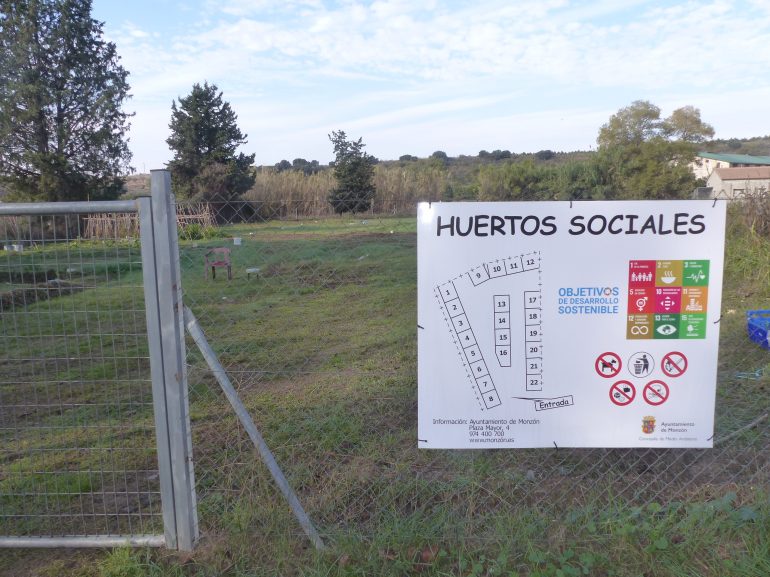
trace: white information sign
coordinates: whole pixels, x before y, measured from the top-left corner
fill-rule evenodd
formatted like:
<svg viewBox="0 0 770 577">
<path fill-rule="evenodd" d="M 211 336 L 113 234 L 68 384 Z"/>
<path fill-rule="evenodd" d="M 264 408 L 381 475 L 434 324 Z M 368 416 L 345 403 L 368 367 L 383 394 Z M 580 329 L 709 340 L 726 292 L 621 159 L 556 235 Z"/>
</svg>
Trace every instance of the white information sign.
<svg viewBox="0 0 770 577">
<path fill-rule="evenodd" d="M 421 203 L 418 207 L 418 321 L 419 447 L 426 448 L 605 447 L 712 447 L 724 249 L 725 203 L 708 201 L 630 201 L 622 202 L 466 203 Z"/>
</svg>

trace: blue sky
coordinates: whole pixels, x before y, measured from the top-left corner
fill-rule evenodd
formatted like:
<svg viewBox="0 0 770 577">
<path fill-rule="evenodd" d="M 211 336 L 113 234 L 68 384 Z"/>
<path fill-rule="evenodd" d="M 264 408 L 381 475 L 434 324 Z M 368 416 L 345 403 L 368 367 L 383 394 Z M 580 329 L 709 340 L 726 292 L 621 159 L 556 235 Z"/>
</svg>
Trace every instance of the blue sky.
<svg viewBox="0 0 770 577">
<path fill-rule="evenodd" d="M 363 137 L 368 152 L 386 161 L 407 154 L 426 156 L 439 149 L 452 156 L 502 148 L 518 152 L 591 149 L 601 125 L 617 110 L 640 98 L 660 106 L 664 116 L 682 105 L 699 107 L 703 120 L 713 125 L 719 138 L 770 135 L 770 2 L 764 0 L 649 1 L 645 0 L 478 0 L 472 1 L 406 0 L 344 1 L 310 0 L 93 0 L 93 16 L 104 23 L 105 37 L 116 43 L 133 90 L 127 109 L 135 112 L 130 135 L 135 167 L 140 172 L 162 167 L 172 156 L 166 145 L 172 100 L 188 94 L 195 82 L 216 83 L 237 114 L 239 125 L 250 141 L 241 150 L 256 154 L 257 165 L 301 158 L 327 163 L 334 155 L 327 134 L 340 128 L 353 138 Z"/>
</svg>

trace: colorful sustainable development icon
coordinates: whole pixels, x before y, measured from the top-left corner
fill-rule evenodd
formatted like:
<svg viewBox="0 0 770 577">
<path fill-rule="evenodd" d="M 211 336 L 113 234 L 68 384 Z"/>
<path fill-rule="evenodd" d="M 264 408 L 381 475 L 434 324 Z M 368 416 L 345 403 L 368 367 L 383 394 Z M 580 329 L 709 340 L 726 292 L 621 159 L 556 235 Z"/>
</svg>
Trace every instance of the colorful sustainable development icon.
<svg viewBox="0 0 770 577">
<path fill-rule="evenodd" d="M 706 321 L 710 260 L 631 260 L 629 264 L 627 318 L 626 329 L 627 339 L 706 339 Z"/>
</svg>

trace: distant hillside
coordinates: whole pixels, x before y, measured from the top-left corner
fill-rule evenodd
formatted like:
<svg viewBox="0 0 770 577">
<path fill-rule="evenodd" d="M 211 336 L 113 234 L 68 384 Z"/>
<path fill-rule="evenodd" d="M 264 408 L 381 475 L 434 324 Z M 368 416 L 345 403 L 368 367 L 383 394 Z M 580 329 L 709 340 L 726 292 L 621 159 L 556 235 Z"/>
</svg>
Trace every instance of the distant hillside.
<svg viewBox="0 0 770 577">
<path fill-rule="evenodd" d="M 506 150 L 481 151 L 474 155 L 450 156 L 438 149 L 431 156 L 420 158 L 406 153 L 396 160 L 379 160 L 375 167 L 374 183 L 378 192 L 375 201 L 374 211 L 399 213 L 421 200 L 482 200 L 604 198 L 617 189 L 617 182 L 592 161 L 596 154 L 592 151 L 563 152 L 544 150 L 533 153 L 517 153 Z M 335 184 L 331 166 L 296 158 L 293 163 L 285 160 L 275 165 L 255 167 L 256 183 L 241 199 L 262 204 L 273 214 L 279 214 L 290 204 L 295 207 L 307 205 L 309 213 L 320 210 L 316 205 L 327 208 L 326 197 Z M 770 156 L 770 136 L 742 139 L 717 139 L 698 146 L 700 150 L 711 152 Z M 150 174 L 135 174 L 126 178 L 124 198 L 132 198 L 150 193 Z"/>
<path fill-rule="evenodd" d="M 718 139 L 703 144 L 700 148 L 701 150 L 716 153 L 746 154 L 758 156 L 770 156 L 770 136 L 764 136 L 760 137 L 755 137 L 744 139 Z"/>
<path fill-rule="evenodd" d="M 127 177 L 124 187 L 124 192 L 122 196 L 125 198 L 135 198 L 141 196 L 146 196 L 150 194 L 150 174 L 135 174 Z"/>
</svg>

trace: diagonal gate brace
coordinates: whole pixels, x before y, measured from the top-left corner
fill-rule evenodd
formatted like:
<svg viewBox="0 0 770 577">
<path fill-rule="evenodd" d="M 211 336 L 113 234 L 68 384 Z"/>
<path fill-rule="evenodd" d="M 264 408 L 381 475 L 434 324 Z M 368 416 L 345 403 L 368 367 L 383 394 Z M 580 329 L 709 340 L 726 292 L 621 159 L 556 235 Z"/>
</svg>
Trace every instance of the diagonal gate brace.
<svg viewBox="0 0 770 577">
<path fill-rule="evenodd" d="M 270 450 L 239 397 L 225 371 L 211 347 L 191 310 L 185 305 L 184 310 L 184 319 L 187 330 L 200 350 L 245 430 L 251 439 L 281 492 L 285 497 L 294 514 L 308 537 L 318 550 L 322 550 L 326 547 L 288 482 Z"/>
</svg>

